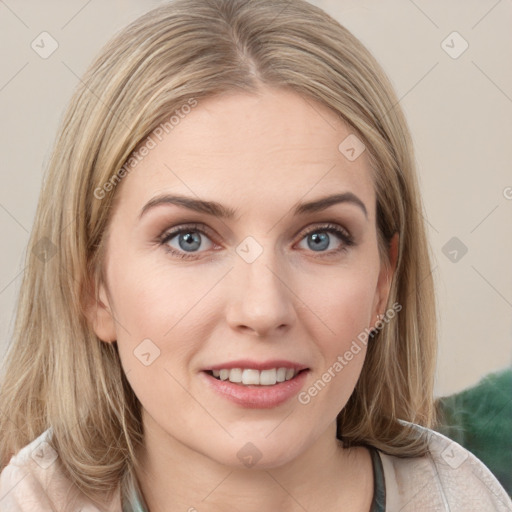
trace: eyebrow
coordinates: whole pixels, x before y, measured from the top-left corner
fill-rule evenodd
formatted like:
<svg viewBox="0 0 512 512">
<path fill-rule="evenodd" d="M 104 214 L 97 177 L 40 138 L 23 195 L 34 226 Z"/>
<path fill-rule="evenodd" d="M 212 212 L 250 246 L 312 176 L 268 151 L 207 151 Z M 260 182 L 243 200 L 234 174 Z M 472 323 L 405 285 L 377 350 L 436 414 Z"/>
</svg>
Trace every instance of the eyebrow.
<svg viewBox="0 0 512 512">
<path fill-rule="evenodd" d="M 200 213 L 204 213 L 210 215 L 223 219 L 232 219 L 236 216 L 237 211 L 214 201 L 208 201 L 180 195 L 174 195 L 164 194 L 153 198 L 145 204 L 140 213 L 139 220 L 148 211 L 157 206 L 164 204 L 169 204 L 183 207 Z M 361 199 L 351 192 L 342 193 L 331 195 L 308 202 L 297 204 L 293 210 L 293 215 L 304 215 L 322 211 L 336 204 L 345 203 L 353 204 L 359 207 L 363 212 L 367 219 L 368 215 L 365 205 Z"/>
</svg>

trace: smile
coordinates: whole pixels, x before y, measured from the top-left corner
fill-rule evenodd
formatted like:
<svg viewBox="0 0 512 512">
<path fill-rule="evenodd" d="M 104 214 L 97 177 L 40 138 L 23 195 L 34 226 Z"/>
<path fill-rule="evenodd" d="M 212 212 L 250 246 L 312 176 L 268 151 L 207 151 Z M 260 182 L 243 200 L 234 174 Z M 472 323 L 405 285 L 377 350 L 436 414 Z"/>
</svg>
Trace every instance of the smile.
<svg viewBox="0 0 512 512">
<path fill-rule="evenodd" d="M 208 388 L 218 395 L 240 407 L 248 408 L 269 409 L 283 404 L 299 393 L 304 387 L 310 368 L 284 368 L 280 366 L 276 368 L 268 368 L 261 370 L 257 370 L 250 368 L 239 368 L 207 370 L 200 372 L 201 377 Z"/>
<path fill-rule="evenodd" d="M 261 370 L 246 368 L 247 369 L 238 368 L 215 370 L 206 372 L 215 378 L 222 381 L 228 380 L 229 382 L 247 386 L 251 385 L 260 386 L 270 386 L 293 379 L 301 371 L 291 368 L 287 368 L 281 367 Z"/>
</svg>

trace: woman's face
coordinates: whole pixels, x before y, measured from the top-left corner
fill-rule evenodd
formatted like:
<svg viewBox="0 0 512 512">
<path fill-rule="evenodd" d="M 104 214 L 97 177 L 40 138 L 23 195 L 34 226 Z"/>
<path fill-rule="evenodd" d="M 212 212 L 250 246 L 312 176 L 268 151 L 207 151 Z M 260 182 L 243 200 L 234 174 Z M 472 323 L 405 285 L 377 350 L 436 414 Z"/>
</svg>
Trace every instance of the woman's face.
<svg viewBox="0 0 512 512">
<path fill-rule="evenodd" d="M 106 281 L 100 290 L 101 305 L 94 322 L 96 334 L 105 341 L 117 340 L 123 370 L 143 407 L 144 428 L 163 448 L 168 444 L 183 446 L 226 465 L 255 464 L 271 468 L 296 458 L 333 429 L 336 417 L 353 391 L 365 359 L 366 345 L 356 340 L 384 313 L 390 277 L 379 259 L 375 214 L 375 195 L 367 155 L 347 125 L 325 107 L 290 91 L 264 88 L 259 96 L 240 93 L 202 100 L 170 130 L 153 136 L 146 155 L 118 186 L 118 202 L 111 221 L 105 263 Z M 277 383 L 300 371 L 292 380 Z M 338 194 L 338 200 L 320 201 Z"/>
</svg>

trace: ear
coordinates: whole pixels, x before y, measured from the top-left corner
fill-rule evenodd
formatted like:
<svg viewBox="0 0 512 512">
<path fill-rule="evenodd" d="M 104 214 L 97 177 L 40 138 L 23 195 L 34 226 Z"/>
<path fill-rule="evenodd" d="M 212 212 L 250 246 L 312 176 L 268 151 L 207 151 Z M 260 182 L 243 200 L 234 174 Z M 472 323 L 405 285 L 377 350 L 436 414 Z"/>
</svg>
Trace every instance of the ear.
<svg viewBox="0 0 512 512">
<path fill-rule="evenodd" d="M 386 307 L 392 282 L 396 268 L 398 257 L 399 234 L 395 233 L 391 239 L 388 250 L 389 265 L 386 261 L 382 262 L 378 280 L 372 320 L 373 324 L 375 324 L 377 320 L 377 315 L 382 314 L 386 314 L 384 310 Z"/>
<path fill-rule="evenodd" d="M 86 316 L 96 335 L 99 339 L 105 342 L 112 342 L 117 340 L 114 317 L 111 307 L 111 302 L 108 297 L 108 292 L 106 287 L 103 283 L 98 281 L 92 285 L 89 289 L 88 299 L 85 311 Z"/>
</svg>

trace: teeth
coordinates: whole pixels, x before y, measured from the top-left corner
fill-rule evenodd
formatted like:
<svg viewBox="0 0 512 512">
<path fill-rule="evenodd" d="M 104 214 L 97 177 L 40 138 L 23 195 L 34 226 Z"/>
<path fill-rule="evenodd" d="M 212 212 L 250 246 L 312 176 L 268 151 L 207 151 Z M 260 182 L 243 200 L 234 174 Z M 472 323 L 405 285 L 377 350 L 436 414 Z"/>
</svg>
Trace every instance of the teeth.
<svg viewBox="0 0 512 512">
<path fill-rule="evenodd" d="M 245 385 L 259 385 L 260 383 L 260 373 L 258 370 L 248 369 L 244 369 L 242 373 L 242 383 Z"/>
<path fill-rule="evenodd" d="M 243 379 L 243 373 L 241 369 L 237 368 L 235 368 L 228 372 L 228 377 L 231 382 L 237 383 L 241 383 Z"/>
<path fill-rule="evenodd" d="M 294 369 L 282 367 L 260 371 L 253 369 L 243 369 L 239 368 L 215 370 L 212 371 L 213 376 L 223 381 L 228 380 L 234 383 L 239 383 L 245 385 L 260 385 L 269 386 L 292 379 L 298 372 Z"/>
<path fill-rule="evenodd" d="M 260 380 L 259 384 L 262 385 L 273 385 L 277 383 L 276 376 L 277 370 L 275 369 L 270 369 L 268 370 L 264 370 L 260 372 Z"/>
</svg>

